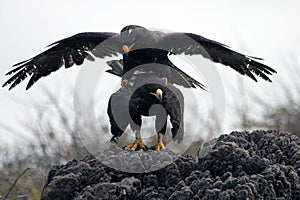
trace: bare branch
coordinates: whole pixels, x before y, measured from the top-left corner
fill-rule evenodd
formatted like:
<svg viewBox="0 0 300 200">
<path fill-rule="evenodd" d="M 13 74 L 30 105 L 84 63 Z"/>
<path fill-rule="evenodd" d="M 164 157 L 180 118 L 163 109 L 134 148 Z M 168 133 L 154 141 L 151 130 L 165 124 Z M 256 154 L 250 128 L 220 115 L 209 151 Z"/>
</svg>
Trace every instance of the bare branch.
<svg viewBox="0 0 300 200">
<path fill-rule="evenodd" d="M 12 186 L 11 186 L 9 190 L 3 198 L 3 200 L 6 200 L 12 190 L 16 184 L 19 179 L 30 169 L 29 167 L 25 169 L 18 177 L 14 182 Z"/>
</svg>

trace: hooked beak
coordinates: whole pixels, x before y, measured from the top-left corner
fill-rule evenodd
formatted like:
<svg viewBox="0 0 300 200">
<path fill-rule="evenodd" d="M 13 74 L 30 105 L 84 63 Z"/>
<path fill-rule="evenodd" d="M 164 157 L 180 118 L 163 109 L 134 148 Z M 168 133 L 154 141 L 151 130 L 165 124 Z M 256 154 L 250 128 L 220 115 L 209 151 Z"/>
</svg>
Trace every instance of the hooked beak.
<svg viewBox="0 0 300 200">
<path fill-rule="evenodd" d="M 123 47 L 122 47 L 125 54 L 126 54 L 132 49 L 135 44 L 136 43 L 132 43 L 129 47 L 127 45 L 123 45 Z"/>
<path fill-rule="evenodd" d="M 163 93 L 161 89 L 157 89 L 155 93 L 153 93 L 151 92 L 150 94 L 154 95 L 159 101 L 161 104 L 162 98 L 162 93 Z"/>
</svg>

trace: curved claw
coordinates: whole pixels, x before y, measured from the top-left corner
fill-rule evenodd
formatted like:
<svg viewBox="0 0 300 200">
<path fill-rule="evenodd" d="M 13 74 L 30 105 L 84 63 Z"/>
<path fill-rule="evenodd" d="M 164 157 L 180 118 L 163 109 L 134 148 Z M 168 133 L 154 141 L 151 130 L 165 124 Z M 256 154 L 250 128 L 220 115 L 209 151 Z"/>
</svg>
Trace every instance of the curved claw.
<svg viewBox="0 0 300 200">
<path fill-rule="evenodd" d="M 123 79 L 121 83 L 121 86 L 122 90 L 125 89 L 125 88 L 127 85 L 129 81 L 127 79 Z"/>
<path fill-rule="evenodd" d="M 162 77 L 161 80 L 163 81 L 165 85 L 168 85 L 168 78 L 166 77 Z"/>
<path fill-rule="evenodd" d="M 165 149 L 165 147 L 163 143 L 162 136 L 161 132 L 160 134 L 159 132 L 158 137 L 157 143 L 156 146 L 155 144 L 153 148 L 158 151 Z"/>
<path fill-rule="evenodd" d="M 146 148 L 141 138 L 139 137 L 137 137 L 135 141 L 131 144 L 124 147 L 124 150 L 132 150 L 134 151 L 140 148 L 141 149 L 146 150 Z"/>
<path fill-rule="evenodd" d="M 158 142 L 154 147 L 155 150 L 159 151 L 165 149 L 165 147 L 163 143 L 164 142 Z"/>
</svg>

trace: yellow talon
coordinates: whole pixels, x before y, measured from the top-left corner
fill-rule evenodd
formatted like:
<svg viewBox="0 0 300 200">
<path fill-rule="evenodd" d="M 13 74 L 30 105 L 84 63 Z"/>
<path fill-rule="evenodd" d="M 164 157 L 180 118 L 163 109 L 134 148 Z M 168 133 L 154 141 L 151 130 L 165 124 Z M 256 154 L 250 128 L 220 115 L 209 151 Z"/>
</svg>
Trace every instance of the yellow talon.
<svg viewBox="0 0 300 200">
<path fill-rule="evenodd" d="M 162 77 L 161 80 L 163 81 L 165 85 L 168 85 L 168 78 L 166 77 Z"/>
<path fill-rule="evenodd" d="M 165 149 L 165 147 L 162 140 L 162 134 L 160 133 L 158 133 L 158 138 L 157 143 L 154 147 L 155 150 L 160 151 L 161 149 Z"/>
<path fill-rule="evenodd" d="M 123 79 L 121 83 L 121 88 L 122 90 L 125 89 L 125 88 L 127 85 L 129 81 L 127 79 Z"/>
<path fill-rule="evenodd" d="M 134 151 L 138 148 L 136 147 L 140 147 L 140 149 L 145 149 L 145 146 L 141 138 L 139 137 L 137 137 L 135 141 L 131 144 L 124 147 L 125 150 L 132 150 Z"/>
</svg>

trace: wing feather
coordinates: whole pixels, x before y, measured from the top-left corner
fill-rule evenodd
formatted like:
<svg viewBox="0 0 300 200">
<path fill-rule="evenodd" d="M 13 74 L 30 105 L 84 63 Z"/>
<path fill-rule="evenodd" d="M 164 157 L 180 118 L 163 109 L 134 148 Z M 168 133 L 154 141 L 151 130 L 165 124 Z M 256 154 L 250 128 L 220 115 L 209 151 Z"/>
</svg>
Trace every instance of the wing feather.
<svg viewBox="0 0 300 200">
<path fill-rule="evenodd" d="M 248 76 L 255 81 L 257 81 L 254 74 L 258 76 L 267 81 L 271 82 L 267 75 L 272 75 L 272 73 L 276 73 L 276 71 L 270 67 L 263 64 L 255 60 L 263 60 L 260 58 L 245 55 L 232 50 L 228 46 L 223 44 L 192 33 L 170 33 L 164 35 L 163 39 L 161 44 L 163 48 L 167 48 L 171 53 L 178 54 L 194 55 L 197 54 L 209 59 L 214 62 L 229 66 L 241 74 Z"/>
<path fill-rule="evenodd" d="M 121 45 L 119 44 L 118 35 L 117 33 L 101 32 L 88 32 L 84 33 L 80 33 L 75 35 L 58 41 L 48 45 L 49 49 L 43 52 L 32 58 L 13 65 L 14 68 L 5 75 L 14 75 L 6 81 L 3 85 L 3 87 L 10 85 L 10 89 L 11 89 L 27 78 L 28 76 L 32 76 L 31 77 L 26 88 L 28 89 L 38 80 L 42 77 L 48 75 L 63 66 L 66 68 L 72 67 L 74 64 L 79 65 L 83 64 L 85 59 L 93 61 L 96 59 L 93 56 L 101 58 L 108 56 L 116 55 L 122 52 Z M 113 38 L 106 42 L 105 40 L 109 38 Z"/>
</svg>

